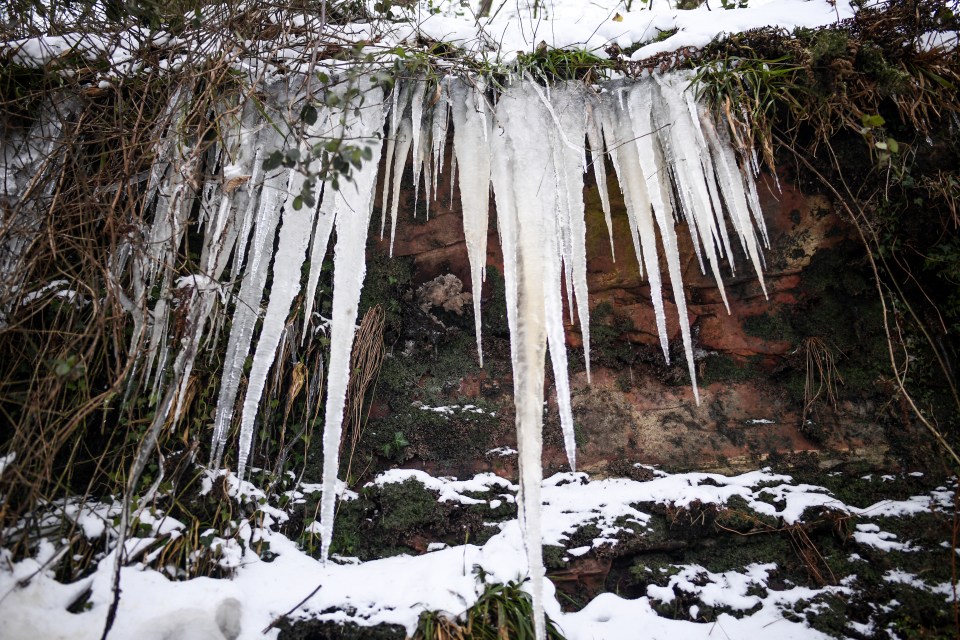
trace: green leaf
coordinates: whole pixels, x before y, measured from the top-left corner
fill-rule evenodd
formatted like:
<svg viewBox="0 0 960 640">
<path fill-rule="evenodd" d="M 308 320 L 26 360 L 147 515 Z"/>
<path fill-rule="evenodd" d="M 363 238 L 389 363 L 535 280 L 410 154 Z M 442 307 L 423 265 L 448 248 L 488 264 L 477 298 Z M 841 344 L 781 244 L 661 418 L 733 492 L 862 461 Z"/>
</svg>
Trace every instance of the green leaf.
<svg viewBox="0 0 960 640">
<path fill-rule="evenodd" d="M 293 201 L 292 205 L 294 210 L 298 211 L 302 208 L 303 204 L 303 198 L 300 196 L 296 196 Z"/>
<path fill-rule="evenodd" d="M 891 153 L 895 154 L 899 153 L 899 143 L 895 139 L 887 137 L 886 142 L 887 147 Z"/>
<path fill-rule="evenodd" d="M 330 78 L 329 77 L 326 73 L 322 72 L 317 72 L 316 76 L 319 81 L 324 84 L 328 84 L 330 82 Z"/>
<path fill-rule="evenodd" d="M 318 113 L 316 108 L 312 104 L 308 104 L 303 107 L 301 114 L 301 119 L 308 125 L 314 125 L 318 118 Z"/>
<path fill-rule="evenodd" d="M 882 116 L 876 115 L 870 115 L 864 114 L 861 119 L 864 126 L 870 128 L 876 128 L 884 126 L 885 120 Z"/>
<path fill-rule="evenodd" d="M 271 153 L 263 162 L 263 170 L 269 171 L 280 167 L 283 160 L 283 155 L 281 151 L 278 150 Z"/>
</svg>

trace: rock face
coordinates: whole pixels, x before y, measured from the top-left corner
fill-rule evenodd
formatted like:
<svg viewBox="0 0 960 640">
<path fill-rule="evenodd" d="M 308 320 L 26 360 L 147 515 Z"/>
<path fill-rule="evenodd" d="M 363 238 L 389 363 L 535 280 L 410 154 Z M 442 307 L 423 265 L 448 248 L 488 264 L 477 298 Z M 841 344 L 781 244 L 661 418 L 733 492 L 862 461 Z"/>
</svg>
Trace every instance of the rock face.
<svg viewBox="0 0 960 640">
<path fill-rule="evenodd" d="M 862 248 L 831 202 L 817 194 L 801 193 L 788 175 L 764 176 L 758 184 L 771 244 L 765 252 L 768 300 L 742 253 L 724 272 L 731 313 L 724 308 L 715 281 L 701 272 L 687 234 L 679 233 L 685 283 L 702 399 L 696 406 L 680 349 L 676 307 L 664 291 L 673 358 L 666 364 L 660 349 L 646 280 L 639 277 L 622 197 L 612 185 L 615 260 L 611 250 L 596 187 L 588 183 L 584 195 L 587 208 L 587 245 L 592 333 L 592 385 L 586 383 L 580 326 L 567 326 L 580 469 L 596 473 L 612 472 L 625 461 L 658 464 L 674 469 L 738 470 L 764 461 L 829 465 L 850 459 L 891 467 L 891 443 L 880 407 L 889 396 L 880 306 Z M 460 213 L 460 196 L 446 175 L 441 177 L 440 198 L 430 203 L 428 220 L 422 193 L 417 204 L 411 189 L 403 193 L 394 255 L 410 264 L 409 290 L 445 296 L 443 301 L 427 301 L 440 314 L 448 298 L 460 300 L 443 321 L 450 331 L 419 351 L 428 362 L 409 399 L 427 404 L 485 404 L 497 417 L 480 444 L 437 453 L 424 444 L 398 461 L 445 473 L 464 473 L 490 469 L 510 473 L 516 456 L 478 455 L 480 449 L 514 445 L 512 386 L 499 274 L 502 264 L 496 226 L 491 218 L 487 260 L 488 277 L 483 289 L 485 370 L 477 368 L 469 306 L 461 303 L 471 287 Z M 555 403 L 549 397 L 545 427 L 545 470 L 566 468 Z M 402 404 L 374 399 L 379 428 L 390 432 L 399 425 L 390 423 Z M 469 360 L 459 368 L 442 365 L 446 350 L 468 351 Z M 419 441 L 414 420 L 402 423 L 405 439 Z M 467 291 L 444 294 L 454 275 Z M 368 249 L 374 255 L 386 252 L 387 242 L 378 242 Z M 406 317 L 404 330 L 416 340 L 415 322 Z M 407 338 L 405 352 L 395 358 L 416 357 Z"/>
</svg>

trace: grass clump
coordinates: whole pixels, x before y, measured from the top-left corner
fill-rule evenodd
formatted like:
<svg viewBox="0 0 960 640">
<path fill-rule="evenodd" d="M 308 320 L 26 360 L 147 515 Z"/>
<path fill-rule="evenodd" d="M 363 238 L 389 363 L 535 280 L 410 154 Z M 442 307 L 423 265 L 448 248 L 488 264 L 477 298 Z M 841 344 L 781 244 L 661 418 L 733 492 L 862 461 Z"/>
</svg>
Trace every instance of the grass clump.
<svg viewBox="0 0 960 640">
<path fill-rule="evenodd" d="M 527 640 L 535 637 L 531 596 L 522 590 L 522 583 L 515 581 L 505 583 L 485 583 L 485 573 L 477 567 L 479 580 L 485 584 L 478 601 L 460 616 L 454 617 L 442 612 L 430 611 L 422 614 L 413 640 L 501 640 L 505 638 L 516 640 Z M 547 615 L 546 620 L 547 639 L 552 640 L 565 640 L 564 636 L 553 621 Z"/>
</svg>

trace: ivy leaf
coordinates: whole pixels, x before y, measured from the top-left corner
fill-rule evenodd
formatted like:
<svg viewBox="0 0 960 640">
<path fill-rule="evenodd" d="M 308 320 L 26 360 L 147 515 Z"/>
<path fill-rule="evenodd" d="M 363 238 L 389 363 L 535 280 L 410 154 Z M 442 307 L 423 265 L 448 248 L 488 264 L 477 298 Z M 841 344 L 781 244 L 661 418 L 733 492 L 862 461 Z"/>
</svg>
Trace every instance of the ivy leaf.
<svg viewBox="0 0 960 640">
<path fill-rule="evenodd" d="M 308 126 L 312 126 L 316 123 L 318 118 L 318 114 L 317 110 L 314 106 L 310 104 L 306 104 L 303 108 L 301 112 L 301 118 Z"/>
<path fill-rule="evenodd" d="M 281 166 L 283 159 L 283 155 L 281 151 L 278 150 L 271 153 L 263 162 L 263 169 L 266 171 L 270 171 Z"/>
<path fill-rule="evenodd" d="M 298 211 L 302 208 L 303 204 L 303 198 L 300 196 L 296 196 L 293 201 L 292 205 L 294 210 Z"/>
</svg>

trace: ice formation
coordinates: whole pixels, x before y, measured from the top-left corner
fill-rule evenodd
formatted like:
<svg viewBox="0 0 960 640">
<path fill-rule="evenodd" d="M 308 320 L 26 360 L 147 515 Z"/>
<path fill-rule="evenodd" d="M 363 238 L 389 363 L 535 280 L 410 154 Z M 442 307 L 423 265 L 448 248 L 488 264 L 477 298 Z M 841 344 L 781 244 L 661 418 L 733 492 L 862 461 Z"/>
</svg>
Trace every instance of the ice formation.
<svg viewBox="0 0 960 640">
<path fill-rule="evenodd" d="M 335 230 L 332 312 L 323 441 L 321 552 L 325 559 L 331 546 L 343 415 L 360 294 L 365 274 L 365 250 L 378 182 L 379 161 L 366 161 L 338 186 L 318 185 L 316 206 L 293 206 L 306 177 L 297 168 L 264 169 L 263 158 L 275 150 L 298 145 L 303 158 L 327 138 L 366 145 L 375 160 L 383 156 L 381 236 L 389 218 L 392 253 L 403 177 L 410 157 L 415 197 L 426 209 L 438 198 L 439 173 L 458 178 L 465 242 L 471 273 L 478 359 L 482 367 L 481 290 L 486 269 L 490 192 L 496 204 L 496 226 L 502 250 L 521 473 L 519 499 L 538 638 L 544 635 L 540 522 L 541 458 L 546 356 L 549 352 L 566 450 L 572 469 L 576 461 L 564 322 L 580 322 L 589 380 L 589 336 L 584 174 L 593 169 L 613 252 L 609 178 L 613 177 L 623 194 L 631 238 L 640 272 L 647 276 L 663 355 L 670 356 L 663 288 L 669 286 L 677 311 L 682 345 L 697 399 L 692 339 L 681 278 L 678 231 L 687 228 L 702 271 L 710 270 L 726 302 L 720 271 L 722 259 L 732 268 L 736 240 L 763 285 L 761 246 L 767 241 L 749 160 L 737 156 L 726 132 L 688 90 L 690 72 L 610 83 L 598 91 L 580 82 L 543 86 L 519 76 L 494 92 L 476 78 L 400 80 L 388 96 L 379 88 L 366 90 L 361 103 L 320 109 L 315 122 L 301 129 L 283 116 L 308 97 L 291 91 L 268 90 L 265 106 L 238 98 L 213 149 L 198 151 L 179 126 L 191 93 L 187 87 L 173 94 L 158 139 L 155 163 L 147 184 L 149 211 L 143 231 L 148 242 L 121 244 L 110 267 L 113 280 L 134 319 L 130 351 L 150 392 L 176 401 L 161 404 L 178 421 L 193 365 L 203 342 L 211 345 L 219 329 L 229 327 L 212 434 L 211 464 L 220 466 L 231 427 L 239 423 L 238 474 L 246 472 L 266 383 L 284 340 L 299 345 L 314 338 L 317 328 L 314 311 L 323 260 Z M 197 209 L 203 241 L 196 273 L 183 273 L 175 260 L 191 217 Z M 9 276 L 18 248 L 3 247 L 4 278 Z M 6 182 L 22 192 L 21 176 L 7 173 Z M 174 332 L 174 311 L 187 327 Z M 233 413 L 244 388 L 239 419 Z M 11 153 L 4 149 L 4 164 L 11 166 Z"/>
</svg>

